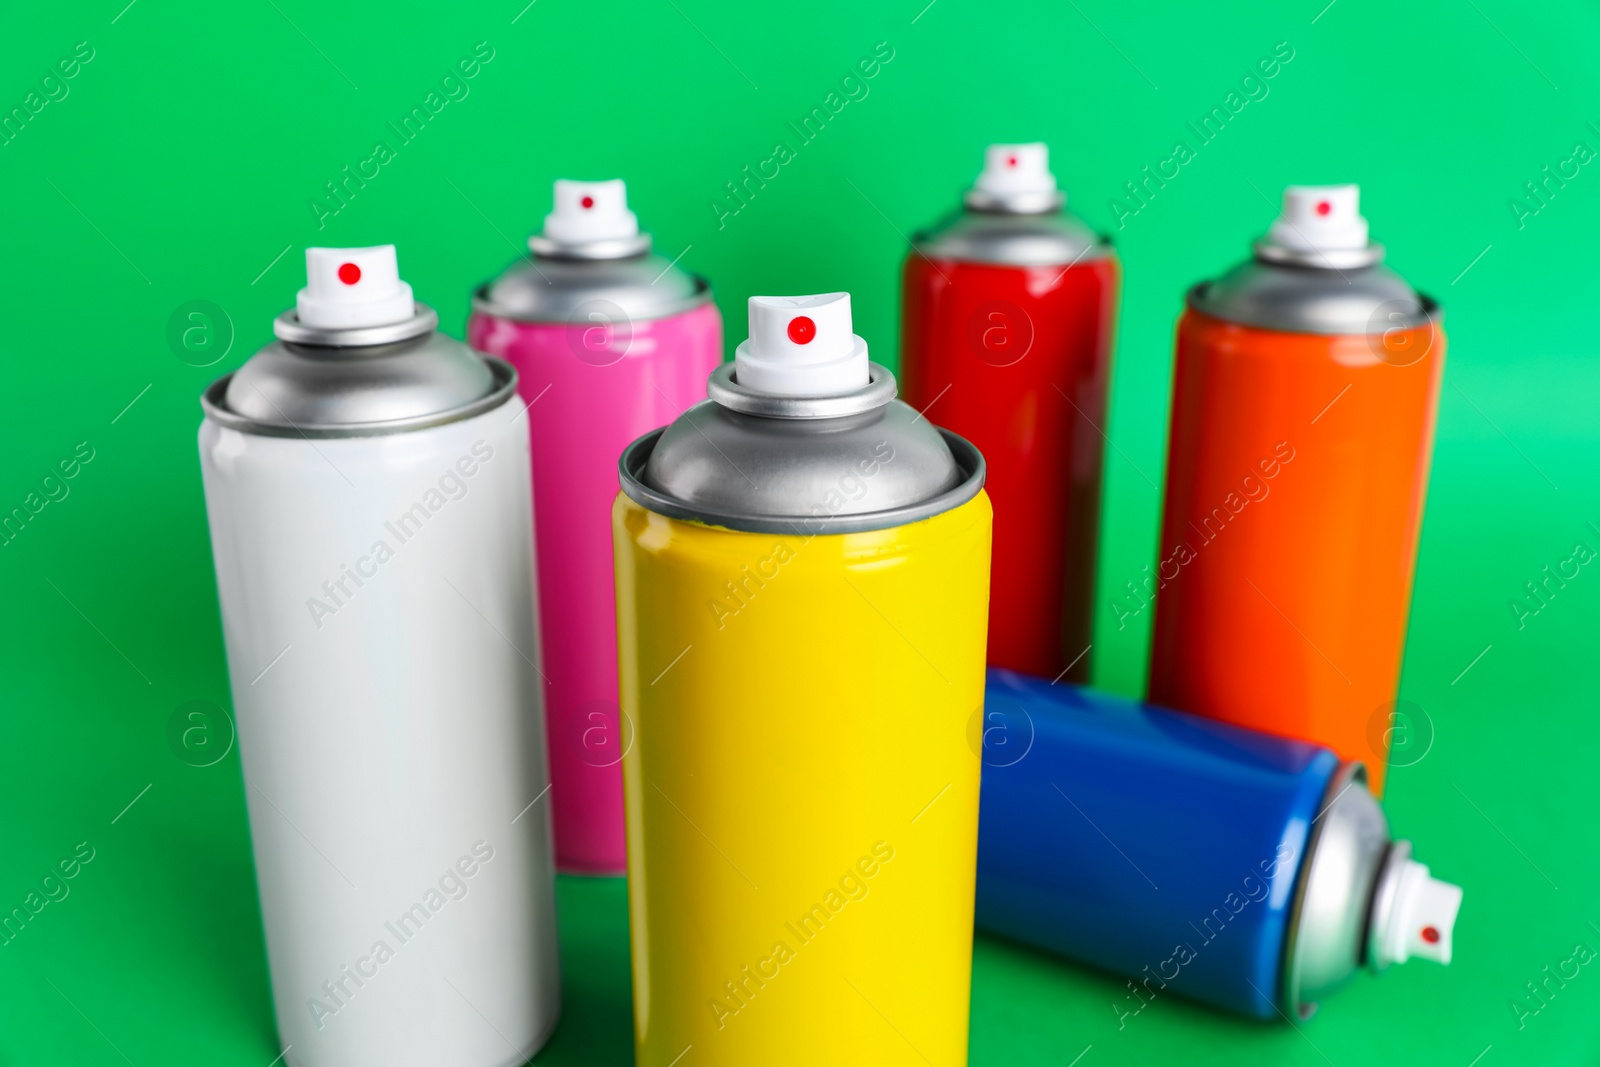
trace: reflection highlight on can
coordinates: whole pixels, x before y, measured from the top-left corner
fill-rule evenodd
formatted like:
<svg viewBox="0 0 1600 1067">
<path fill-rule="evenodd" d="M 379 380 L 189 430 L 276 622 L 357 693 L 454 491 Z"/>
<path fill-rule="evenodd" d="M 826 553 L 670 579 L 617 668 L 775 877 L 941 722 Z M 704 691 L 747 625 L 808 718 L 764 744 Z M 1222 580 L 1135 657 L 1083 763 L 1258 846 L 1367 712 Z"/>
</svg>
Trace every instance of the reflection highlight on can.
<svg viewBox="0 0 1600 1067">
<path fill-rule="evenodd" d="M 624 759 L 637 1063 L 665 1067 L 690 1053 L 697 1064 L 923 1063 L 960 1064 L 966 1059 L 979 763 L 963 734 L 982 693 L 991 515 L 979 452 L 895 399 L 895 381 L 852 332 L 848 293 L 750 300 L 750 339 L 710 378 L 708 400 L 624 452 L 614 518 L 622 708 L 636 722 L 636 741 Z"/>
</svg>

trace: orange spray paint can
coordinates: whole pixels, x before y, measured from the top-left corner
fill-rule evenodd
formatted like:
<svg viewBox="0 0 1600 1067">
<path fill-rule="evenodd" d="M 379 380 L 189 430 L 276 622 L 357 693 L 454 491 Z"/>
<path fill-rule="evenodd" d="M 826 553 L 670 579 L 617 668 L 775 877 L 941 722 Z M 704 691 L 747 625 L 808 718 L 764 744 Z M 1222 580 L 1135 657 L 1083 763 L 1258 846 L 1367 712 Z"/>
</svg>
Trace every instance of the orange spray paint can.
<svg viewBox="0 0 1600 1067">
<path fill-rule="evenodd" d="M 1438 307 L 1382 265 L 1383 247 L 1369 242 L 1355 186 L 1289 187 L 1282 215 L 1255 248 L 1254 260 L 1192 290 L 1178 327 L 1164 513 L 1158 561 L 1145 583 L 1156 601 L 1149 693 L 1152 702 L 1329 747 L 1367 765 L 1375 793 L 1384 781 L 1446 344 Z"/>
</svg>

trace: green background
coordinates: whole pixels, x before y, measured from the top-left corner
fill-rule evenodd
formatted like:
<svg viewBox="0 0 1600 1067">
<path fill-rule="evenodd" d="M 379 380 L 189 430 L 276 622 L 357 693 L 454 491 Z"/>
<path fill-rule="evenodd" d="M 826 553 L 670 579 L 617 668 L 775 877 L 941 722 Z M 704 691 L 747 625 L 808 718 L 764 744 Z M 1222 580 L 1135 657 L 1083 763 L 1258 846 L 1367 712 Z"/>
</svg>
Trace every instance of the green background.
<svg viewBox="0 0 1600 1067">
<path fill-rule="evenodd" d="M 1581 541 L 1600 548 L 1596 334 L 1600 167 L 1587 163 L 1520 225 L 1508 202 L 1582 143 L 1600 149 L 1600 13 L 1575 3 L 1325 1 L 1240 5 L 1001 4 L 954 0 L 768 6 L 720 0 L 351 5 L 269 0 L 210 5 L 106 0 L 86 5 L 5 4 L 0 45 L 0 111 L 10 112 L 83 40 L 95 55 L 0 153 L 0 286 L 8 315 L 0 441 L 0 511 L 17 506 L 82 441 L 95 457 L 1 554 L 0 907 L 8 911 L 82 840 L 96 856 L 0 956 L 0 1064 L 268 1064 L 276 1055 L 237 752 L 206 768 L 182 762 L 168 742 L 167 722 L 186 701 L 229 702 L 195 445 L 201 387 L 270 339 L 270 319 L 294 300 L 307 244 L 398 243 L 403 275 L 459 336 L 471 286 L 502 268 L 547 210 L 553 177 L 621 177 L 660 250 L 713 279 L 733 343 L 743 338 L 746 296 L 847 289 L 877 359 L 897 362 L 897 270 L 910 232 L 951 208 L 991 140 L 1046 139 L 1074 210 L 1114 232 L 1127 269 L 1112 403 L 1094 677 L 1127 694 L 1141 691 L 1150 612 L 1117 626 L 1111 597 L 1154 558 L 1173 326 L 1184 287 L 1241 259 L 1288 182 L 1355 181 L 1391 264 L 1446 306 L 1450 344 L 1403 684 L 1417 734 L 1385 802 L 1397 832 L 1466 893 L 1450 968 L 1418 962 L 1357 981 L 1303 1028 L 1244 1023 L 1165 997 L 1117 1027 L 1121 981 L 979 938 L 970 1051 L 973 1064 L 1371 1062 L 1590 1064 L 1600 1057 L 1600 967 L 1585 967 L 1522 1025 L 1510 1003 L 1583 942 L 1600 949 L 1600 730 L 1593 717 L 1600 573 L 1588 566 L 1521 627 L 1508 602 Z M 540 1064 L 626 1063 L 630 1053 L 623 884 L 567 878 L 560 885 L 568 1013 Z M 495 57 L 323 230 L 309 204 L 482 41 Z M 740 213 L 719 221 L 711 203 L 882 41 L 894 58 Z M 1212 143 L 1200 147 L 1185 123 L 1210 111 L 1281 41 L 1295 55 Z M 1110 199 L 1182 139 L 1198 156 L 1119 230 Z M 223 308 L 208 357 L 181 359 L 166 337 L 169 316 L 192 299 Z"/>
</svg>

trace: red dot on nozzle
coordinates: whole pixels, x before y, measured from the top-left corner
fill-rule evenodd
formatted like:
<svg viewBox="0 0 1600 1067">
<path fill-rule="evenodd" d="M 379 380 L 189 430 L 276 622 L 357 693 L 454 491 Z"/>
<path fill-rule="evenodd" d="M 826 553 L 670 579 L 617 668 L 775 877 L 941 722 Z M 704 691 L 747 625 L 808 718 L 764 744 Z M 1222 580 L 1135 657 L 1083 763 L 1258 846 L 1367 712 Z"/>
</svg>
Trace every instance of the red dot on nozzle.
<svg viewBox="0 0 1600 1067">
<path fill-rule="evenodd" d="M 354 285 L 361 279 L 361 271 L 359 266 L 351 262 L 346 262 L 338 268 L 337 275 L 340 281 L 347 285 Z"/>
<path fill-rule="evenodd" d="M 1014 167 L 1018 165 L 1018 158 L 1014 155 L 1007 158 L 1007 166 Z"/>
<path fill-rule="evenodd" d="M 1332 204 L 1328 201 L 1324 200 L 1317 203 L 1315 210 L 1319 216 L 1326 216 L 1332 211 Z"/>
<path fill-rule="evenodd" d="M 591 209 L 594 205 L 594 199 L 590 196 L 585 196 L 580 200 L 580 204 L 583 209 Z"/>
<path fill-rule="evenodd" d="M 798 316 L 790 321 L 787 328 L 788 337 L 793 343 L 803 345 L 814 339 L 816 332 L 815 322 L 811 318 L 804 316 Z"/>
<path fill-rule="evenodd" d="M 1430 926 L 1426 926 L 1421 931 L 1421 936 L 1424 941 L 1430 944 L 1435 944 L 1439 942 L 1441 936 L 1437 928 Z"/>
</svg>

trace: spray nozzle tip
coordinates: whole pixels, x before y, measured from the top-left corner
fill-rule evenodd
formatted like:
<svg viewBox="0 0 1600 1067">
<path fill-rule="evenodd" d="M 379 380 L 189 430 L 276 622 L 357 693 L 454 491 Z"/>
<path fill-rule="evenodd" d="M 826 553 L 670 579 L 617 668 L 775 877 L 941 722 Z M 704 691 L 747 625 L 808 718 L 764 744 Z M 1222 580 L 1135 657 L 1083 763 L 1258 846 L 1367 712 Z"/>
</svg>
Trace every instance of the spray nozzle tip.
<svg viewBox="0 0 1600 1067">
<path fill-rule="evenodd" d="M 361 328 L 402 322 L 416 314 L 411 286 L 399 279 L 396 248 L 393 244 L 358 248 L 311 247 L 306 249 L 307 285 L 297 294 L 297 313 L 301 322 L 308 326 L 330 329 Z"/>
<path fill-rule="evenodd" d="M 1358 184 L 1321 186 L 1290 186 L 1285 189 L 1281 214 L 1271 227 L 1269 238 L 1275 244 L 1300 252 L 1330 252 L 1362 249 L 1368 246 L 1368 222 L 1360 213 Z"/>
<path fill-rule="evenodd" d="M 854 334 L 849 293 L 836 293 L 790 297 L 750 297 L 749 302 L 749 338 L 736 349 L 736 374 L 740 384 L 755 391 L 788 396 L 826 396 L 846 393 L 869 384 L 867 343 Z"/>
<path fill-rule="evenodd" d="M 1452 960 L 1453 930 L 1463 896 L 1461 887 L 1432 877 L 1426 865 L 1406 857 L 1400 860 L 1396 871 L 1393 902 L 1383 929 L 1374 931 L 1384 962 L 1404 962 L 1412 957 L 1427 958 L 1446 965 Z"/>
<path fill-rule="evenodd" d="M 975 184 L 978 191 L 1003 200 L 1020 195 L 1054 195 L 1058 188 L 1056 180 L 1049 168 L 1048 146 L 1042 142 L 1021 144 L 991 144 L 986 149 L 984 167 Z"/>
<path fill-rule="evenodd" d="M 628 209 L 625 182 L 621 179 L 592 182 L 558 179 L 554 183 L 554 210 L 545 218 L 544 237 L 563 245 L 579 245 L 592 242 L 633 238 L 639 234 L 637 215 Z"/>
</svg>

